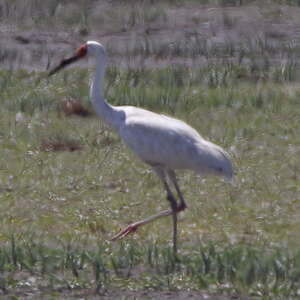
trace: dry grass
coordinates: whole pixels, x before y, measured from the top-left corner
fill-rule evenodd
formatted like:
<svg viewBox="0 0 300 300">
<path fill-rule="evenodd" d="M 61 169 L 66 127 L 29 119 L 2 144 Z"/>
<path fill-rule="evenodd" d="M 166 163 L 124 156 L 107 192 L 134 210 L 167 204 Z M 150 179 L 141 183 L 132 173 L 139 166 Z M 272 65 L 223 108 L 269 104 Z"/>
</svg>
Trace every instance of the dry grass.
<svg viewBox="0 0 300 300">
<path fill-rule="evenodd" d="M 39 148 L 41 152 L 42 151 L 48 152 L 67 151 L 72 152 L 82 150 L 83 146 L 83 145 L 78 142 L 78 141 L 67 138 L 60 137 L 56 136 L 57 137 L 49 137 L 45 139 L 43 139 Z"/>
<path fill-rule="evenodd" d="M 89 117 L 93 115 L 93 114 L 91 111 L 84 107 L 84 106 L 81 102 L 81 101 L 73 99 L 67 99 L 63 101 L 60 108 L 58 109 L 63 111 L 65 116 L 71 116 L 73 115 L 83 117 Z"/>
</svg>

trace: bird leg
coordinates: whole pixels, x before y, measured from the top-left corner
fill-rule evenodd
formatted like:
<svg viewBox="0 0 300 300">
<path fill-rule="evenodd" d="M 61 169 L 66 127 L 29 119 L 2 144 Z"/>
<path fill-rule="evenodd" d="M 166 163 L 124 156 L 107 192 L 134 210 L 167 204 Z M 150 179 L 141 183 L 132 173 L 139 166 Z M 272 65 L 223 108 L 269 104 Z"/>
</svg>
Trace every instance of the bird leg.
<svg viewBox="0 0 300 300">
<path fill-rule="evenodd" d="M 113 241 L 124 238 L 125 237 L 129 234 L 134 232 L 141 226 L 149 223 L 159 218 L 169 216 L 173 214 L 173 210 L 171 209 L 167 210 L 165 210 L 158 213 L 142 220 L 132 223 L 122 230 L 117 234 L 111 238 L 111 241 Z M 178 213 L 183 210 L 185 209 L 179 205 L 180 206 L 176 208 L 176 213 Z"/>
<path fill-rule="evenodd" d="M 129 225 L 124 229 L 122 230 L 111 239 L 113 241 L 124 238 L 129 234 L 136 231 L 140 226 L 144 225 L 153 221 L 159 218 L 167 216 L 172 215 L 173 221 L 173 251 L 176 256 L 177 252 L 177 213 L 178 213 L 186 208 L 186 205 L 183 197 L 181 193 L 176 179 L 175 172 L 171 170 L 168 170 L 167 173 L 170 179 L 174 185 L 178 194 L 180 201 L 179 206 L 176 201 L 176 200 L 169 187 L 166 178 L 166 174 L 164 169 L 160 167 L 153 167 L 156 172 L 160 178 L 162 180 L 167 193 L 167 199 L 170 203 L 171 209 L 165 210 L 140 221 L 138 221 Z"/>
<path fill-rule="evenodd" d="M 179 206 L 180 210 L 183 210 L 187 208 L 187 206 L 183 196 L 180 190 L 177 180 L 176 175 L 174 171 L 170 169 L 167 169 L 167 172 L 168 176 L 172 182 L 176 190 L 180 201 Z"/>
<path fill-rule="evenodd" d="M 168 188 L 169 191 L 167 193 L 167 199 L 170 203 L 172 213 L 173 225 L 173 251 L 176 256 L 177 253 L 177 208 L 180 206 L 178 206 L 175 198 Z"/>
<path fill-rule="evenodd" d="M 151 222 L 159 218 L 171 215 L 174 212 L 171 210 L 164 210 L 157 214 L 151 216 L 142 220 L 136 222 L 129 225 L 124 229 L 122 230 L 111 239 L 113 241 L 118 240 L 116 239 L 121 239 L 125 237 L 129 234 L 136 231 L 138 228 L 139 227 L 146 224 Z"/>
</svg>

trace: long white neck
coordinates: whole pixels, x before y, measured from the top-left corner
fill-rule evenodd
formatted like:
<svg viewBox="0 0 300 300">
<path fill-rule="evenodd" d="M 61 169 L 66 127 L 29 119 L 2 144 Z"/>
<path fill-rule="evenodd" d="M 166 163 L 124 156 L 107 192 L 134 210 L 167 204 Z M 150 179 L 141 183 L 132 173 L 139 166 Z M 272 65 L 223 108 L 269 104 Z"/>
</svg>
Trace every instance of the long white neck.
<svg viewBox="0 0 300 300">
<path fill-rule="evenodd" d="M 90 87 L 90 95 L 93 106 L 98 116 L 102 119 L 109 125 L 117 129 L 120 125 L 120 123 L 124 116 L 121 111 L 119 111 L 114 107 L 105 101 L 104 96 L 103 89 L 103 85 L 104 77 L 106 69 L 106 61 L 102 65 L 100 60 L 96 55 L 96 69 L 93 80 Z"/>
</svg>

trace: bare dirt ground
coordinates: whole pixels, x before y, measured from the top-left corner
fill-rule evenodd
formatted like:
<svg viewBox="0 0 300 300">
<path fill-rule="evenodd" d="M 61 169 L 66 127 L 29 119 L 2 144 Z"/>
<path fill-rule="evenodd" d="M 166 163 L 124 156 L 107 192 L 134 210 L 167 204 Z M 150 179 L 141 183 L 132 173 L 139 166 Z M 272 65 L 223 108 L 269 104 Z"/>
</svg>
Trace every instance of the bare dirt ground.
<svg viewBox="0 0 300 300">
<path fill-rule="evenodd" d="M 92 290 L 78 290 L 70 291 L 66 290 L 52 291 L 48 293 L 45 290 L 41 293 L 37 293 L 33 291 L 23 291 L 1 296 L 1 299 L 15 299 L 14 296 L 17 299 L 32 299 L 36 300 L 41 299 L 66 299 L 64 300 L 73 299 L 100 299 L 107 300 L 118 299 L 137 300 L 141 299 L 150 300 L 157 300 L 155 299 L 164 300 L 231 300 L 237 300 L 241 298 L 234 296 L 230 297 L 210 294 L 204 292 L 192 291 L 150 291 L 146 290 L 141 292 L 138 292 L 126 290 L 115 290 L 105 291 L 101 293 L 96 293 Z M 245 298 L 242 299 L 246 300 Z"/>
<path fill-rule="evenodd" d="M 87 32 L 70 29 L 38 30 L 33 28 L 25 31 L 10 24 L 0 24 L 0 67 L 17 69 L 22 68 L 33 70 L 45 70 L 63 56 L 70 55 L 82 43 L 87 40 L 98 40 L 109 49 L 111 60 L 114 63 L 127 65 L 132 63 L 125 54 L 137 43 L 146 39 L 160 43 L 172 43 L 182 41 L 189 43 L 195 38 L 205 39 L 209 45 L 221 45 L 230 42 L 237 45 L 241 40 L 252 39 L 258 37 L 267 38 L 271 41 L 300 45 L 300 7 L 281 6 L 272 4 L 268 6 L 216 7 L 193 5 L 166 9 L 166 17 L 164 21 L 159 20 L 145 24 L 138 24 L 125 29 L 115 24 L 111 29 L 107 26 L 93 24 Z M 194 64 L 196 60 L 202 61 L 203 57 L 194 58 L 175 56 L 162 58 L 150 56 L 143 58 L 143 64 L 160 67 L 174 63 Z M 139 58 L 134 63 L 140 63 Z"/>
</svg>

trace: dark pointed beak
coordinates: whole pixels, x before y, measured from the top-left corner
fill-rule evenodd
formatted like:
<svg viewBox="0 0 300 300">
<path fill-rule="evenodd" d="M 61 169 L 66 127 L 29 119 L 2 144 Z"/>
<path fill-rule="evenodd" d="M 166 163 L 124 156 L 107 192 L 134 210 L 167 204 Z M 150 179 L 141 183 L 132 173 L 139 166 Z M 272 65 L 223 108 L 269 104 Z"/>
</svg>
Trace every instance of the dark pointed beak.
<svg viewBox="0 0 300 300">
<path fill-rule="evenodd" d="M 53 69 L 49 71 L 48 76 L 51 76 L 57 72 L 64 68 L 68 65 L 80 59 L 81 57 L 82 56 L 75 55 L 75 56 L 62 60 L 59 65 L 54 68 Z"/>
</svg>

